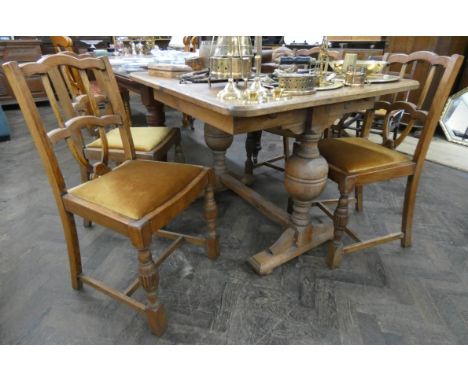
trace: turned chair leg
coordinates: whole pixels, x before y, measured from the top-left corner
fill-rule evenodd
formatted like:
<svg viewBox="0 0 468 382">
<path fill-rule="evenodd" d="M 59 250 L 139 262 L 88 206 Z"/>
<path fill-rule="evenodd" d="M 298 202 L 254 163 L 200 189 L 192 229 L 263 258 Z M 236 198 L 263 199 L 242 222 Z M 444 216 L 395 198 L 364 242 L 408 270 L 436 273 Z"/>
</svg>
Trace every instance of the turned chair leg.
<svg viewBox="0 0 468 382">
<path fill-rule="evenodd" d="M 417 191 L 419 179 L 419 175 L 413 175 L 408 177 L 407 184 L 405 192 L 405 197 L 402 218 L 402 231 L 404 236 L 401 240 L 401 247 L 410 247 L 412 243 L 412 230 L 414 211 Z"/>
<path fill-rule="evenodd" d="M 363 186 L 361 185 L 357 185 L 355 188 L 355 200 L 356 198 L 355 208 L 357 212 L 362 212 L 363 210 Z"/>
<path fill-rule="evenodd" d="M 181 163 L 185 163 L 185 156 L 181 145 L 179 141 L 178 143 L 175 144 L 175 162 Z"/>
<path fill-rule="evenodd" d="M 192 130 L 194 130 L 194 118 L 187 114 L 183 113 L 182 118 L 182 124 L 184 128 L 188 128 Z"/>
<path fill-rule="evenodd" d="M 253 132 L 247 133 L 245 144 L 246 154 L 246 160 L 244 166 L 244 173 L 242 181 L 246 184 L 251 184 L 254 180 L 253 169 L 254 171 L 254 165 L 257 163 L 259 151 L 261 150 L 261 131 L 259 132 Z"/>
<path fill-rule="evenodd" d="M 181 136 L 180 130 L 178 130 L 178 133 L 174 148 L 175 152 L 175 161 L 179 163 L 185 163 L 185 156 L 182 148 L 181 141 L 182 141 Z"/>
<path fill-rule="evenodd" d="M 349 194 L 353 187 L 349 184 L 350 182 L 345 181 L 339 184 L 340 194 L 341 194 L 336 208 L 334 214 L 333 223 L 334 221 L 334 236 L 332 241 L 330 241 L 328 246 L 327 265 L 333 269 L 339 267 L 341 263 L 343 254 L 343 246 L 342 237 L 348 221 L 348 210 Z"/>
<path fill-rule="evenodd" d="M 146 292 L 146 299 L 147 301 L 145 311 L 150 329 L 153 334 L 160 336 L 164 333 L 167 327 L 167 321 L 164 306 L 159 301 L 158 297 L 159 275 L 159 271 L 154 262 L 148 244 L 147 248 L 138 248 L 139 274 L 139 278 L 140 284 Z"/>
<path fill-rule="evenodd" d="M 219 245 L 219 238 L 216 232 L 216 221 L 218 212 L 216 203 L 214 197 L 214 193 L 213 186 L 210 182 L 205 191 L 204 208 L 204 216 L 207 222 L 208 230 L 206 241 L 206 252 L 209 259 L 214 260 L 219 257 L 220 250 Z"/>
<path fill-rule="evenodd" d="M 259 153 L 261 150 L 262 149 L 261 144 L 262 131 L 257 131 L 259 132 L 254 132 L 255 145 L 253 149 L 253 163 L 256 164 L 258 163 L 258 157 Z"/>
<path fill-rule="evenodd" d="M 79 277 L 82 273 L 82 269 L 80 251 L 78 237 L 75 224 L 74 215 L 70 213 L 63 211 L 61 214 L 65 238 L 67 246 L 69 261 L 71 280 L 72 285 L 73 289 L 78 290 L 82 288 L 82 283 Z"/>
</svg>

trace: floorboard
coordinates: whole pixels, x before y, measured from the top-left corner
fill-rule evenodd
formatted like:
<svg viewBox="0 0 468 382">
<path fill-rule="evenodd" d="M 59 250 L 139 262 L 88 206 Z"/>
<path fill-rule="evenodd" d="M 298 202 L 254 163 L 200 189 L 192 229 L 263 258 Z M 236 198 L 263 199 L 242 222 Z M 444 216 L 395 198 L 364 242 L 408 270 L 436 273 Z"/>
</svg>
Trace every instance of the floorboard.
<svg viewBox="0 0 468 382">
<path fill-rule="evenodd" d="M 7 107 L 6 113 L 12 130 L 12 141 L 0 143 L 0 344 L 447 344 L 468 344 L 468 173 L 427 162 L 424 169 L 417 201 L 412 248 L 402 249 L 396 241 L 345 257 L 340 269 L 331 272 L 325 265 L 325 247 L 317 248 L 292 261 L 265 277 L 256 275 L 246 262 L 249 257 L 275 241 L 282 229 L 229 191 L 216 195 L 219 208 L 219 231 L 221 238 L 221 256 L 215 263 L 206 258 L 200 248 L 188 245 L 181 246 L 162 266 L 160 298 L 166 306 L 169 323 L 167 333 L 161 338 L 151 336 L 143 316 L 87 287 L 78 292 L 71 288 L 63 233 L 48 183 L 19 110 Z M 137 270 L 136 254 L 126 239 L 101 227 L 84 228 L 79 220 L 78 228 L 85 271 L 123 290 L 133 279 Z M 400 223 L 400 207 L 403 199 L 404 181 L 396 181 L 364 187 L 364 213 L 351 215 L 350 225 L 364 237 L 397 230 Z M 267 168 L 256 169 L 255 189 L 280 206 L 287 206 L 287 196 L 282 183 L 282 174 Z M 197 120 L 195 131 L 183 129 L 183 145 L 187 162 L 209 165 L 211 155 L 204 144 L 201 124 Z M 193 235 L 201 232 L 202 203 L 198 201 L 167 228 Z M 228 154 L 228 166 L 241 173 L 245 159 L 244 144 L 245 136 L 237 136 Z M 283 145 L 278 137 L 265 133 L 259 161 L 280 154 Z M 62 146 L 57 151 L 70 185 L 78 181 L 77 168 Z M 134 125 L 144 125 L 143 110 L 137 99 L 132 98 Z M 181 123 L 180 113 L 168 112 L 168 125 L 177 126 Z M 153 240 L 152 249 L 156 253 L 166 247 L 168 240 Z M 337 195 L 337 185 L 329 183 L 323 197 L 330 198 Z M 53 116 L 48 105 L 39 107 L 46 120 L 51 121 Z"/>
</svg>

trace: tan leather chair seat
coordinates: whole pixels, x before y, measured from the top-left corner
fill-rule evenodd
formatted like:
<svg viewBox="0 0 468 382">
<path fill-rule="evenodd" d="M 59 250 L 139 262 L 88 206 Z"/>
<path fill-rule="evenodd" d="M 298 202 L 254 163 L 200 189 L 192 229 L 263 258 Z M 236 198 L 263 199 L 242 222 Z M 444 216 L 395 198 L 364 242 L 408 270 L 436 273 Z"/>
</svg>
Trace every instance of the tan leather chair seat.
<svg viewBox="0 0 468 382">
<path fill-rule="evenodd" d="M 168 201 L 187 186 L 204 168 L 200 166 L 142 160 L 127 161 L 112 171 L 94 180 L 84 183 L 69 190 L 70 194 L 132 219 L 139 219 Z"/>
<path fill-rule="evenodd" d="M 374 169 L 385 167 L 389 165 L 411 161 L 411 158 L 406 155 L 385 147 L 381 145 L 362 138 L 348 137 L 344 138 L 334 138 L 324 139 L 319 142 L 318 146 L 321 154 L 330 164 L 346 173 L 354 174 Z"/>
<path fill-rule="evenodd" d="M 135 150 L 138 151 L 148 152 L 153 150 L 157 146 L 165 139 L 172 130 L 172 128 L 164 127 L 132 127 L 131 130 L 132 137 L 134 142 Z M 123 149 L 122 143 L 119 130 L 116 128 L 106 133 L 108 144 L 110 149 Z M 86 146 L 89 148 L 101 148 L 102 146 L 101 139 L 97 139 Z"/>
</svg>

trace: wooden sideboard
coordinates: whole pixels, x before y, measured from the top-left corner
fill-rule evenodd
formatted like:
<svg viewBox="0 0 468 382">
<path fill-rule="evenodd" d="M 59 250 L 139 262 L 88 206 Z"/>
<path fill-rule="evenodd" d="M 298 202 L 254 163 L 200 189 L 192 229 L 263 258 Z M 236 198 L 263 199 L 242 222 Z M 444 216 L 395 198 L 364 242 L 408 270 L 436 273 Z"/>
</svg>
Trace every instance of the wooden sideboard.
<svg viewBox="0 0 468 382">
<path fill-rule="evenodd" d="M 4 74 L 1 64 L 8 61 L 12 61 L 25 62 L 38 60 L 42 56 L 41 47 L 41 41 L 37 40 L 28 39 L 26 40 L 4 40 L 0 41 L 0 104 L 4 105 L 17 103 L 12 91 Z M 46 96 L 43 89 L 41 80 L 39 76 L 29 78 L 27 82 L 31 90 L 36 101 L 46 100 Z"/>
<path fill-rule="evenodd" d="M 387 36 L 385 52 L 400 53 L 409 53 L 422 50 L 431 51 L 441 55 L 451 55 L 457 53 L 465 56 L 464 62 L 453 88 L 452 93 L 454 93 L 464 88 L 468 87 L 468 36 Z"/>
</svg>

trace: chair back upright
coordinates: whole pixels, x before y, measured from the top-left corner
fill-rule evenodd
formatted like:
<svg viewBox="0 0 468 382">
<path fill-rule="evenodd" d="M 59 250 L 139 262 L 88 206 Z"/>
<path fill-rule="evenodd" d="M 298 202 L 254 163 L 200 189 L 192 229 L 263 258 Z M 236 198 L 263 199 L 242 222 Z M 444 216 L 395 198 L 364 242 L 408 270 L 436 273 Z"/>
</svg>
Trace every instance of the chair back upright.
<svg viewBox="0 0 468 382">
<path fill-rule="evenodd" d="M 387 73 L 396 73 L 402 78 L 414 78 L 418 65 L 424 65 L 428 68 L 427 77 L 420 79 L 420 89 L 395 94 L 390 97 L 390 101 L 382 100 L 376 102 L 374 110 L 383 109 L 387 110 L 383 125 L 383 144 L 390 148 L 394 148 L 401 144 L 417 125 L 422 126 L 421 135 L 413 156 L 413 161 L 422 166 L 431 140 L 433 136 L 443 109 L 454 83 L 463 61 L 463 56 L 456 54 L 450 56 L 440 56 L 432 52 L 421 51 L 408 54 L 391 54 L 386 58 L 389 63 Z M 393 111 L 404 110 L 404 129 L 400 130 L 394 140 L 390 137 L 392 133 L 389 128 L 389 122 Z M 368 136 L 371 123 L 364 123 L 368 130 L 363 133 L 364 138 Z M 366 120 L 373 117 L 373 109 L 366 112 Z M 396 67 L 398 68 L 398 72 L 393 71 Z"/>
<path fill-rule="evenodd" d="M 74 53 L 73 45 L 73 41 L 70 37 L 66 36 L 49 36 L 56 53 L 67 52 Z M 75 97 L 82 91 L 83 85 L 80 80 L 80 77 L 77 70 L 73 68 L 69 68 L 67 76 L 68 80 L 67 82 L 70 86 L 70 90 Z"/>
<path fill-rule="evenodd" d="M 50 39 L 54 48 L 55 52 L 57 53 L 65 51 L 69 51 L 73 52 L 73 41 L 70 37 L 66 36 L 50 36 Z"/>
<path fill-rule="evenodd" d="M 19 104 L 26 122 L 43 165 L 60 211 L 63 213 L 62 196 L 68 192 L 59 163 L 54 151 L 54 146 L 60 141 L 65 140 L 67 145 L 80 167 L 81 173 L 90 174 L 95 177 L 105 174 L 111 170 L 108 164 L 109 150 L 106 135 L 106 128 L 118 127 L 122 141 L 126 160 L 132 160 L 136 157 L 128 120 L 115 78 L 107 57 L 94 58 L 88 57 L 81 58 L 63 54 L 56 54 L 43 57 L 37 62 L 19 64 L 15 62 L 8 62 L 3 65 L 6 76 Z M 29 76 L 40 76 L 58 126 L 52 129 L 46 124 L 38 110 L 26 81 Z M 91 127 L 98 130 L 102 143 L 102 153 L 101 160 L 92 166 L 84 154 L 84 141 L 80 130 Z M 75 98 L 67 84 L 67 73 L 70 68 L 76 69 L 85 88 L 85 93 Z M 91 91 L 89 81 L 88 73 L 92 73 L 102 91 L 98 99 Z M 105 104 L 104 108 L 98 108 L 98 102 Z M 82 182 L 87 180 L 82 177 Z"/>
</svg>

